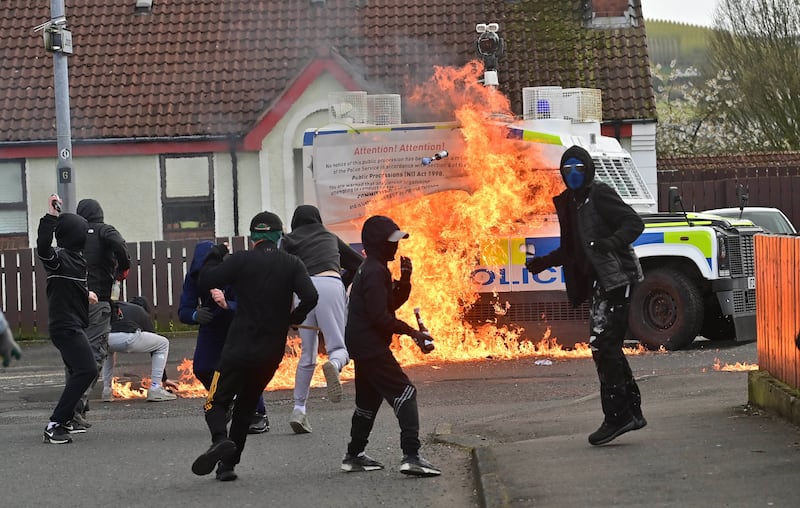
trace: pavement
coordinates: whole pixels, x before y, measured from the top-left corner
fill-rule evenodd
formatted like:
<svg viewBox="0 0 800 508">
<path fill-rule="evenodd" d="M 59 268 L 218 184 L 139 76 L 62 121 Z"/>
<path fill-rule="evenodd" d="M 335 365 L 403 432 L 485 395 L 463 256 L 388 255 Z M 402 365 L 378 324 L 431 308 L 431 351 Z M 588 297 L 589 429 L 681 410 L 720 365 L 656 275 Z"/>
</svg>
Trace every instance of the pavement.
<svg viewBox="0 0 800 508">
<path fill-rule="evenodd" d="M 344 496 L 329 506 L 362 506 L 365 493 L 382 506 L 585 507 L 716 507 L 797 506 L 800 498 L 800 424 L 797 395 L 761 371 L 716 371 L 712 365 L 757 364 L 756 344 L 736 345 L 720 348 L 714 343 L 685 351 L 628 357 L 643 396 L 643 410 L 649 425 L 602 446 L 589 446 L 587 439 L 601 421 L 596 375 L 590 358 L 539 364 L 534 358 L 515 362 L 487 361 L 470 364 L 468 368 L 428 366 L 410 374 L 420 385 L 423 439 L 461 450 L 470 470 L 460 477 L 445 453 L 428 457 L 448 471 L 434 481 L 421 483 L 417 489 L 430 491 L 435 501 L 414 503 L 392 473 L 370 476 L 370 483 L 350 483 Z M 160 446 L 175 477 L 160 487 L 140 492 L 134 488 L 149 482 L 146 457 L 124 457 L 133 464 L 123 470 L 141 502 L 129 506 L 183 499 L 204 507 L 217 494 L 212 482 L 199 482 L 181 470 L 203 430 L 192 400 L 163 406 L 121 402 L 98 407 L 99 436 L 88 435 L 96 456 L 110 458 L 126 451 L 128 435 L 144 421 L 154 421 L 153 434 L 135 446 Z M 36 434 L 64 377 L 35 374 L 45 365 L 58 363 L 50 345 L 27 348 L 24 363 L 7 373 L 0 396 L 0 415 L 7 435 L 1 454 L 16 465 L 13 488 L 30 485 L 41 463 L 62 467 L 52 447 L 29 447 L 29 434 Z M 341 482 L 326 462 L 302 468 L 291 463 L 298 440 L 279 436 L 287 431 L 278 425 L 265 440 L 253 440 L 239 490 L 226 494 L 232 506 L 250 504 L 261 483 L 281 473 L 281 482 L 314 481 L 339 486 Z M 104 481 L 97 484 L 120 500 L 133 497 L 109 479 L 102 464 L 88 464 L 83 474 L 72 478 L 79 483 L 101 474 Z M 341 406 L 323 411 L 323 404 L 317 404 L 319 425 L 346 429 L 351 409 Z M 324 456 L 338 457 L 341 442 L 330 443 L 330 436 L 315 433 L 307 446 L 326 450 Z M 147 369 L 146 355 L 124 355 L 118 371 Z M 270 392 L 276 422 L 287 417 L 291 406 L 281 401 L 285 394 Z M 270 452 L 270 460 L 287 462 L 281 470 L 261 471 L 259 445 Z M 395 442 L 395 426 L 390 422 L 377 426 L 386 436 L 374 436 L 385 450 Z M 186 357 L 194 341 L 173 341 L 175 358 Z M 278 498 L 274 491 L 272 500 L 289 507 L 297 498 Z M 46 490 L 20 500 L 52 499 Z M 75 498 L 73 505 L 90 506 L 92 502 Z M 352 385 L 346 384 L 346 397 L 352 397 Z M 437 453 L 437 446 L 426 447 L 427 453 Z M 39 388 L 25 387 L 23 383 L 36 383 Z"/>
<path fill-rule="evenodd" d="M 586 507 L 591 506 L 710 507 L 798 506 L 800 487 L 800 417 L 798 393 L 761 371 L 719 372 L 693 368 L 668 370 L 649 367 L 647 358 L 629 357 L 642 392 L 644 413 L 649 424 L 641 430 L 630 432 L 603 446 L 590 446 L 586 438 L 600 424 L 599 394 L 554 401 L 549 406 L 535 405 L 479 422 L 471 422 L 446 428 L 436 438 L 470 448 L 479 502 L 483 507 Z M 737 348 L 737 362 L 757 363 L 755 343 Z M 758 401 L 758 406 L 748 402 L 748 392 Z"/>
</svg>

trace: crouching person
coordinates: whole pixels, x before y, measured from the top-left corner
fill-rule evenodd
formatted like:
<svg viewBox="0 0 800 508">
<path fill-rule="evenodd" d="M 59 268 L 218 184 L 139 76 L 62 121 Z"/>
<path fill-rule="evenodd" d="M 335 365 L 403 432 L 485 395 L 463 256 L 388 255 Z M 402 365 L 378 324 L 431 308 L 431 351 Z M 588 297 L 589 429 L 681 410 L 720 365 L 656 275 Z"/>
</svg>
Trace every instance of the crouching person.
<svg viewBox="0 0 800 508">
<path fill-rule="evenodd" d="M 129 302 L 116 302 L 113 306 L 111 329 L 108 338 L 108 353 L 102 369 L 103 387 L 102 397 L 104 401 L 111 401 L 113 397 L 112 392 L 113 371 L 115 359 L 115 353 L 151 353 L 151 381 L 147 394 L 147 402 L 154 402 L 176 400 L 176 395 L 165 389 L 162 383 L 165 379 L 164 375 L 169 353 L 169 342 L 167 338 L 156 333 L 153 321 L 150 314 L 151 310 L 149 303 L 144 297 L 135 297 Z"/>
</svg>

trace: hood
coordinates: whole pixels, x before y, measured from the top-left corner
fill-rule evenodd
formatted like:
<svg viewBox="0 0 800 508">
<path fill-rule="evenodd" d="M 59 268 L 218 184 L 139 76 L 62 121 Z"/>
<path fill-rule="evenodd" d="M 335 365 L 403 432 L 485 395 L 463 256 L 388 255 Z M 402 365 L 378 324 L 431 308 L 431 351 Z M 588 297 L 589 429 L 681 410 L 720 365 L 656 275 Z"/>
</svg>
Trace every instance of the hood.
<svg viewBox="0 0 800 508">
<path fill-rule="evenodd" d="M 584 148 L 574 145 L 567 149 L 562 156 L 559 168 L 565 184 L 569 188 L 575 191 L 579 191 L 588 188 L 594 180 L 595 172 L 595 167 L 591 156 Z M 574 188 L 569 185 L 564 166 L 571 159 L 575 159 L 584 165 L 583 175 L 584 174 L 583 182 L 580 187 Z"/>
<path fill-rule="evenodd" d="M 206 258 L 209 252 L 214 245 L 213 241 L 205 240 L 197 243 L 195 247 L 189 271 L 189 275 L 196 277 Z"/>
<path fill-rule="evenodd" d="M 312 205 L 301 205 L 296 208 L 291 221 L 291 229 L 293 230 L 299 227 L 310 224 L 322 224 L 322 220 L 318 208 Z"/>
<path fill-rule="evenodd" d="M 70 213 L 61 213 L 57 219 L 55 230 L 55 237 L 58 246 L 64 249 L 77 251 L 81 251 L 84 247 L 86 239 L 88 226 L 87 221 L 82 217 L 78 215 Z"/>
<path fill-rule="evenodd" d="M 103 210 L 99 202 L 93 199 L 82 199 L 77 206 L 76 213 L 87 220 L 90 223 L 102 223 L 104 220 L 104 215 Z"/>
<path fill-rule="evenodd" d="M 408 233 L 401 231 L 398 225 L 390 218 L 383 216 L 372 216 L 364 223 L 361 234 L 363 247 L 367 255 L 379 259 L 384 262 L 393 260 L 400 239 L 408 238 Z"/>
</svg>

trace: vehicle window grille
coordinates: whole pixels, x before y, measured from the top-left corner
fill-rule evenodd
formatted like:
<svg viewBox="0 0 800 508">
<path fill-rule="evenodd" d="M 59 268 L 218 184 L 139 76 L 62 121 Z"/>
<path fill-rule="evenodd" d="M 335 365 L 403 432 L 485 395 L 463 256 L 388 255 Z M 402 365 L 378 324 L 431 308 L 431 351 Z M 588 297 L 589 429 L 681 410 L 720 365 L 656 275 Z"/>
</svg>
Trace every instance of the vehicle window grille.
<svg viewBox="0 0 800 508">
<path fill-rule="evenodd" d="M 742 290 L 734 291 L 733 295 L 734 299 L 734 313 L 738 314 L 755 312 L 756 308 L 756 297 L 754 289 L 749 289 L 747 290 Z"/>
<path fill-rule="evenodd" d="M 652 195 L 640 175 L 638 171 L 635 170 L 632 159 L 625 157 L 598 157 L 593 159 L 595 166 L 595 178 L 605 183 L 614 188 L 623 199 L 652 199 Z"/>
</svg>

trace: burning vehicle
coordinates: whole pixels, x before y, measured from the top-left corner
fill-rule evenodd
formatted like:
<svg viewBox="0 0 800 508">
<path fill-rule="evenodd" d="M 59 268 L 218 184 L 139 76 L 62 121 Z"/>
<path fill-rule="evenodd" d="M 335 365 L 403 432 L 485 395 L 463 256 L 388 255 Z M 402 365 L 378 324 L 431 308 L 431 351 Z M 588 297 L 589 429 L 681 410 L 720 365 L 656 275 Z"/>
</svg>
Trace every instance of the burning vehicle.
<svg viewBox="0 0 800 508">
<path fill-rule="evenodd" d="M 616 139 L 600 135 L 601 91 L 587 88 L 535 87 L 523 89 L 523 119 L 517 119 L 509 112 L 507 99 L 479 77 L 484 68 L 477 60 L 460 69 L 438 68 L 432 86 L 421 86 L 411 99 L 427 106 L 452 105 L 456 121 L 418 124 L 376 124 L 358 120 L 358 92 L 331 100 L 331 125 L 305 131 L 304 164 L 314 181 L 313 193 L 328 227 L 357 247 L 361 222 L 374 212 L 390 215 L 412 235 L 405 247 L 415 262 L 415 289 L 409 305 L 424 308 L 438 341 L 454 341 L 450 350 L 473 354 L 500 340 L 511 351 L 548 338 L 568 347 L 588 340 L 588 309 L 568 305 L 561 267 L 533 275 L 525 267 L 526 256 L 545 254 L 558 246 L 559 233 L 551 199 L 563 186 L 557 168 L 561 154 L 571 145 L 581 145 L 592 155 L 596 168 L 596 178 L 612 186 L 642 217 L 647 228 L 633 245 L 645 271 L 645 280 L 633 290 L 629 337 L 652 349 L 680 350 L 700 335 L 713 339 L 755 340 L 754 235 L 762 230 L 751 222 L 682 212 L 661 212 L 631 158 Z"/>
</svg>

